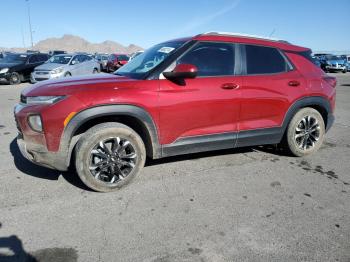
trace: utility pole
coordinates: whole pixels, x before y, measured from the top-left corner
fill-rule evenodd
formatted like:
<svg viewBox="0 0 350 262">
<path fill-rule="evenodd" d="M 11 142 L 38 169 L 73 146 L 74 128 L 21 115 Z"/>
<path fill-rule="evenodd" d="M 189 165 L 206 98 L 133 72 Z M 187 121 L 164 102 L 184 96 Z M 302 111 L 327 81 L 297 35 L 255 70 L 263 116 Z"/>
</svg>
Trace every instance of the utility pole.
<svg viewBox="0 0 350 262">
<path fill-rule="evenodd" d="M 25 43 L 23 30 L 23 26 L 21 26 L 21 32 L 22 38 L 23 48 L 25 48 Z"/>
<path fill-rule="evenodd" d="M 33 37 L 32 32 L 33 34 L 31 22 L 30 9 L 30 5 L 29 0 L 24 0 L 27 2 L 28 16 L 29 27 L 30 33 L 31 45 L 32 49 L 34 45 L 33 44 Z"/>
</svg>

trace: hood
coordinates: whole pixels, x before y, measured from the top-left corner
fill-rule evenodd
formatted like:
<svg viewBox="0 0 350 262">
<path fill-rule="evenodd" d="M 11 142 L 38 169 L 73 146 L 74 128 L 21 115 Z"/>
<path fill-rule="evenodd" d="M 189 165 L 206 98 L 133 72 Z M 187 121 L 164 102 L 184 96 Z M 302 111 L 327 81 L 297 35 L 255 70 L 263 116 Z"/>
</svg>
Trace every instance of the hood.
<svg viewBox="0 0 350 262">
<path fill-rule="evenodd" d="M 57 80 L 51 80 L 39 82 L 35 84 L 24 89 L 21 93 L 25 96 L 45 96 L 64 95 L 68 95 L 78 91 L 96 89 L 100 90 L 104 88 L 113 87 L 119 87 L 118 83 L 119 84 L 132 81 L 138 81 L 126 77 L 103 73 L 86 76 L 62 78 Z"/>
<path fill-rule="evenodd" d="M 18 65 L 19 65 L 23 64 L 19 62 L 17 63 L 5 63 L 0 60 L 0 69 L 7 68 L 12 68 Z"/>
<path fill-rule="evenodd" d="M 63 67 L 67 65 L 67 64 L 50 63 L 49 63 L 45 63 L 41 65 L 36 67 L 35 69 L 38 70 L 50 71 L 60 67 Z"/>
</svg>

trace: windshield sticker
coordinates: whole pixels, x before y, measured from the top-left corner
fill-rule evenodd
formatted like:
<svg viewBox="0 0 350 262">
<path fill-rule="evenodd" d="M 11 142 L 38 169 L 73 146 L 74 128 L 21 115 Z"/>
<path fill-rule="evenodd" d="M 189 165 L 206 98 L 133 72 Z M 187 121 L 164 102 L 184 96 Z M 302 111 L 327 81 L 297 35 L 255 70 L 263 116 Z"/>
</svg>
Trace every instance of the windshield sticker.
<svg viewBox="0 0 350 262">
<path fill-rule="evenodd" d="M 157 51 L 163 53 L 164 53 L 168 54 L 174 50 L 176 48 L 170 47 L 163 47 Z"/>
<path fill-rule="evenodd" d="M 24 57 L 24 58 L 28 56 L 26 55 L 20 55 L 20 57 Z"/>
<path fill-rule="evenodd" d="M 72 57 L 67 56 L 63 57 L 66 59 L 70 59 Z"/>
</svg>

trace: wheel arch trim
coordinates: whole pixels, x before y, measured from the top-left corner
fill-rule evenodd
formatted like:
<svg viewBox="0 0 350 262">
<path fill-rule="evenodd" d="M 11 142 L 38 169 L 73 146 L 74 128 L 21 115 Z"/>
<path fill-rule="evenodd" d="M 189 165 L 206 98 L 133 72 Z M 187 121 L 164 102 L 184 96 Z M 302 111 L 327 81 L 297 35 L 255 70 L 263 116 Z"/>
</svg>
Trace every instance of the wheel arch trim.
<svg viewBox="0 0 350 262">
<path fill-rule="evenodd" d="M 161 148 L 159 143 L 158 132 L 157 128 L 150 114 L 144 109 L 138 106 L 132 105 L 123 104 L 117 105 L 101 105 L 92 107 L 79 112 L 69 121 L 64 130 L 61 139 L 60 147 L 60 151 L 66 152 L 67 158 L 67 165 L 69 165 L 70 160 L 73 149 L 77 141 L 73 141 L 74 135 L 82 125 L 93 119 L 97 119 L 101 117 L 112 116 L 127 116 L 132 117 L 138 119 L 140 123 L 142 123 L 147 131 L 151 141 L 151 156 L 154 158 L 161 158 Z"/>
<path fill-rule="evenodd" d="M 310 107 L 316 106 L 322 108 L 327 114 L 326 116 L 322 115 L 322 112 L 319 113 L 324 117 L 326 117 L 325 121 L 326 129 L 327 131 L 332 123 L 333 122 L 329 119 L 333 116 L 330 102 L 325 97 L 319 96 L 311 96 L 309 97 L 305 97 L 298 100 L 293 103 L 289 108 L 286 113 L 284 117 L 283 124 L 282 123 L 283 133 L 287 129 L 288 125 L 293 117 L 301 108 Z"/>
</svg>

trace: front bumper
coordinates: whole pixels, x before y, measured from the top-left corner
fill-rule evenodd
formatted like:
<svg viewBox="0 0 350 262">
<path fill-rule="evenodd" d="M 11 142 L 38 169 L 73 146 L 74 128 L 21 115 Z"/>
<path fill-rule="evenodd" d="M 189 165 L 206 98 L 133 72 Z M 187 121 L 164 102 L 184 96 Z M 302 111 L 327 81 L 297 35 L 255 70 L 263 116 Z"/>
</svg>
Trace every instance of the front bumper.
<svg viewBox="0 0 350 262">
<path fill-rule="evenodd" d="M 326 66 L 326 69 L 330 71 L 345 71 L 347 70 L 346 66 Z"/>
<path fill-rule="evenodd" d="M 47 149 L 40 145 L 35 144 L 26 142 L 20 133 L 17 138 L 17 143 L 20 151 L 23 156 L 30 161 L 35 164 L 46 167 L 51 169 L 55 169 L 61 171 L 65 171 L 69 168 L 66 162 L 66 156 L 58 152 L 49 152 Z"/>
<path fill-rule="evenodd" d="M 7 72 L 8 73 L 4 73 L 0 74 L 0 81 L 8 82 L 10 79 L 11 73 Z"/>
<path fill-rule="evenodd" d="M 22 104 L 17 104 L 14 109 L 14 112 L 16 124 L 19 133 L 17 137 L 17 143 L 20 151 L 23 156 L 30 161 L 41 166 L 62 171 L 66 171 L 69 165 L 68 152 L 68 148 L 62 146 L 59 150 L 55 151 L 49 151 L 46 144 L 45 136 L 41 133 L 36 132 L 31 129 L 28 124 L 27 120 L 28 112 L 22 113 L 27 107 Z"/>
<path fill-rule="evenodd" d="M 33 71 L 35 72 L 31 73 L 31 81 L 32 83 L 36 83 L 42 81 L 53 79 L 55 79 L 63 77 L 65 72 L 58 73 L 56 74 L 52 74 L 51 72 L 47 71 Z"/>
</svg>

